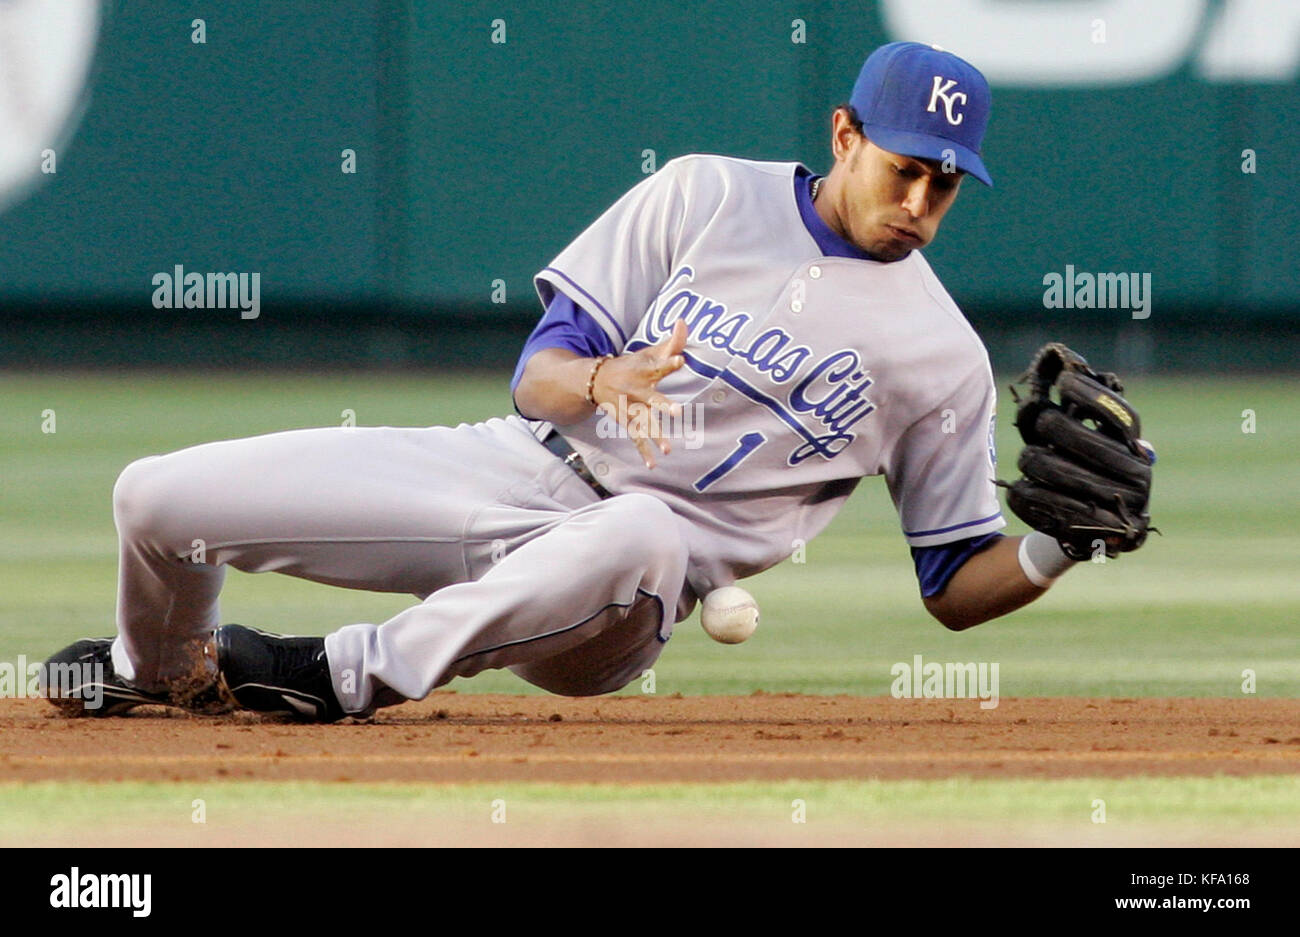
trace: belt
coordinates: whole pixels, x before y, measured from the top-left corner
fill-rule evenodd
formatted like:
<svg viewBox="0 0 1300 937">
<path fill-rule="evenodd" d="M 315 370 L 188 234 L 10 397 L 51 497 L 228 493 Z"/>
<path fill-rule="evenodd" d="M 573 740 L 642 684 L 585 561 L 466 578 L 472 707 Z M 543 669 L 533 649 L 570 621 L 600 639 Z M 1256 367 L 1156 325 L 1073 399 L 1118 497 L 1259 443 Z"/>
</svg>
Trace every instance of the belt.
<svg viewBox="0 0 1300 937">
<path fill-rule="evenodd" d="M 557 430 L 551 429 L 548 435 L 540 442 L 557 456 L 584 482 L 602 499 L 611 498 L 612 494 L 599 483 L 580 456 Z"/>
</svg>

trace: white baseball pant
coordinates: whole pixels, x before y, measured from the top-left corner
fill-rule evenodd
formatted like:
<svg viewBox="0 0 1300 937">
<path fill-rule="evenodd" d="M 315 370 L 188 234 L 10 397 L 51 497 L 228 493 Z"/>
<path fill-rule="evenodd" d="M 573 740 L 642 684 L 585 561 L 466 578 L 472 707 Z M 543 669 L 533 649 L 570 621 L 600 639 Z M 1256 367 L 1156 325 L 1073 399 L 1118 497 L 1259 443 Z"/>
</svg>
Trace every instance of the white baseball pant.
<svg viewBox="0 0 1300 937">
<path fill-rule="evenodd" d="M 530 683 L 558 694 L 578 696 L 611 692 L 640 677 L 656 660 L 675 622 L 686 616 L 695 600 L 685 583 L 687 552 L 676 515 L 651 495 L 632 493 L 603 500 L 535 438 L 527 422 L 515 416 L 452 428 L 320 428 L 211 443 L 136 461 L 123 471 L 114 490 L 114 513 L 120 539 L 119 587 L 113 664 L 123 679 L 154 691 L 193 667 L 184 647 L 222 623 L 218 600 L 226 565 L 248 572 L 274 571 L 347 588 L 414 594 L 423 600 L 383 623 L 350 623 L 325 637 L 334 687 L 346 712 L 359 712 L 423 696 L 454 678 L 505 666 Z"/>
</svg>

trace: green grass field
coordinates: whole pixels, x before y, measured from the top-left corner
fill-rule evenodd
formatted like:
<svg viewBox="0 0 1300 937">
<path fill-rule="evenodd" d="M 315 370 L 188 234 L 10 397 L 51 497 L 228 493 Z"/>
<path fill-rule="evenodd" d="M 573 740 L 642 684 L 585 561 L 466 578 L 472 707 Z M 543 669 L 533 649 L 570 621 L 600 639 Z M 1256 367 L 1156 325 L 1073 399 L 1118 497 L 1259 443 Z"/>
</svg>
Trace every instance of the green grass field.
<svg viewBox="0 0 1300 937">
<path fill-rule="evenodd" d="M 1159 453 L 1152 515 L 1163 533 L 1135 555 L 1076 569 L 1034 606 L 966 633 L 950 634 L 923 612 L 906 544 L 881 479 L 867 479 L 828 531 L 807 547 L 806 563 L 786 563 L 746 582 L 764 611 L 760 632 L 744 646 L 721 646 L 707 639 L 694 619 L 679 625 L 657 668 L 659 693 L 748 693 L 752 690 L 876 694 L 888 692 L 891 664 L 919 654 L 932 659 L 1000 662 L 1002 695 L 1239 696 L 1243 669 L 1255 670 L 1261 697 L 1300 694 L 1300 523 L 1298 381 L 1197 379 L 1137 381 L 1128 390 Z M 117 473 L 134 458 L 217 439 L 341 422 L 343 410 L 353 410 L 360 425 L 418 425 L 471 421 L 510 411 L 505 375 L 445 378 L 354 374 L 326 378 L 220 375 L 178 372 L 151 376 L 0 375 L 0 436 L 4 441 L 0 522 L 0 661 L 45 655 L 79 636 L 113 632 L 116 551 L 109 496 Z M 225 619 L 298 633 L 323 633 L 354 620 L 381 621 L 412 601 L 409 597 L 346 591 L 280 576 L 231 573 L 223 598 Z M 463 691 L 531 692 L 531 688 L 507 673 L 491 673 L 453 685 Z M 1010 475 L 1019 446 L 1008 418 L 999 426 L 1003 477 Z M 1242 410 L 1255 412 L 1256 433 L 1242 433 Z M 55 433 L 42 433 L 43 411 L 54 411 Z M 1024 530 L 1012 517 L 1010 533 Z"/>
<path fill-rule="evenodd" d="M 274 846 L 316 846 L 341 840 L 349 845 L 552 845 L 557 836 L 575 845 L 657 846 L 730 844 L 735 845 L 1044 845 L 1123 846 L 1215 844 L 1294 845 L 1300 818 L 1300 778 L 1260 777 L 1085 779 L 1051 781 L 971 779 L 892 781 L 802 781 L 661 785 L 548 784 L 446 785 L 231 782 L 92 785 L 52 782 L 21 787 L 0 785 L 0 844 L 107 845 L 148 832 L 150 843 L 166 846 L 238 845 L 266 841 L 265 830 L 275 830 Z M 1105 800 L 1105 822 L 1094 822 L 1097 800 Z"/>
<path fill-rule="evenodd" d="M 1259 696 L 1292 697 L 1300 693 L 1300 422 L 1295 403 L 1300 380 L 1187 378 L 1137 380 L 1128 390 L 1159 453 L 1152 515 L 1163 533 L 1135 555 L 1074 570 L 1036 605 L 966 633 L 950 634 L 923 612 L 908 553 L 882 481 L 867 480 L 829 530 L 807 548 L 806 562 L 785 564 L 745 583 L 764 609 L 759 633 L 744 646 L 726 647 L 708 640 L 694 619 L 681 624 L 656 668 L 658 694 L 744 694 L 752 691 L 887 694 L 892 664 L 920 654 L 931 660 L 999 662 L 1002 695 L 1242 696 L 1243 670 L 1255 672 Z M 87 830 L 109 843 L 114 831 L 146 830 L 167 845 L 237 844 L 273 815 L 284 845 L 311 830 L 349 842 L 373 819 L 400 817 L 400 843 L 445 842 L 468 830 L 477 842 L 493 842 L 487 806 L 499 796 L 512 806 L 506 844 L 543 844 L 556 822 L 568 824 L 570 841 L 632 845 L 681 841 L 796 844 L 805 833 L 809 840 L 869 844 L 883 830 L 888 841 L 943 843 L 998 841 L 1125 845 L 1295 841 L 1300 819 L 1295 777 L 1070 780 L 978 780 L 573 787 L 542 785 L 219 784 L 0 784 L 0 842 L 81 843 Z M 422 425 L 476 420 L 510 411 L 505 376 L 238 376 L 178 372 L 149 375 L 0 375 L 0 661 L 40 658 L 79 636 L 112 633 L 117 558 L 109 495 L 118 472 L 132 459 L 210 440 L 341 422 L 348 409 L 360 425 Z M 410 602 L 409 597 L 345 591 L 279 576 L 231 573 L 224 593 L 224 619 L 298 633 L 325 633 L 352 620 L 381 621 Z M 462 692 L 537 692 L 508 673 L 490 673 L 452 685 Z M 1005 416 L 999 437 L 1003 477 L 1010 476 L 1019 444 Z M 1105 827 L 1088 821 L 1094 797 L 1105 797 L 1111 814 Z M 194 796 L 211 805 L 208 824 L 190 823 Z M 791 827 L 793 799 L 808 802 L 808 826 Z M 1254 411 L 1255 433 L 1242 432 L 1244 410 Z M 41 431 L 51 410 L 56 432 Z"/>
</svg>

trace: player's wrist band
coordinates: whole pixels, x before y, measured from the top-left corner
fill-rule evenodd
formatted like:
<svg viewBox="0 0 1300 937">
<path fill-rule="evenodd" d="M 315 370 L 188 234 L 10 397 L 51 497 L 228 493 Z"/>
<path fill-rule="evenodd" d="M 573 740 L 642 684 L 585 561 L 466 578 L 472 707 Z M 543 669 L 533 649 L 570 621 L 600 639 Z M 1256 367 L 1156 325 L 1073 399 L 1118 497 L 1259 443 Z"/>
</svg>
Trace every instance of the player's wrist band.
<svg viewBox="0 0 1300 937">
<path fill-rule="evenodd" d="M 599 370 L 607 361 L 615 357 L 613 354 L 604 354 L 595 360 L 589 375 L 586 386 L 585 394 L 585 398 L 588 403 L 594 405 L 596 404 L 593 394 L 596 377 Z"/>
<path fill-rule="evenodd" d="M 1066 556 L 1056 539 L 1041 532 L 1033 531 L 1021 539 L 1018 552 L 1018 559 L 1022 570 L 1029 581 L 1040 588 L 1048 588 L 1076 562 Z"/>
</svg>

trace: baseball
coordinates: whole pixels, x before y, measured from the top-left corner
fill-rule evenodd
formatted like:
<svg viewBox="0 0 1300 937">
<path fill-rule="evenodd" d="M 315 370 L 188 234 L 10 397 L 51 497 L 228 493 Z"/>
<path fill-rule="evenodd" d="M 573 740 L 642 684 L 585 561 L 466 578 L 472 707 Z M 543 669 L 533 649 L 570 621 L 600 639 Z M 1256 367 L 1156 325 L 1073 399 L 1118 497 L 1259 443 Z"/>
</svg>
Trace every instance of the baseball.
<svg viewBox="0 0 1300 937">
<path fill-rule="evenodd" d="M 755 600 L 746 590 L 737 586 L 726 586 L 712 591 L 704 598 L 701 616 L 701 623 L 705 631 L 716 641 L 726 644 L 738 644 L 748 639 L 756 629 L 759 617 L 759 610 Z"/>
</svg>

